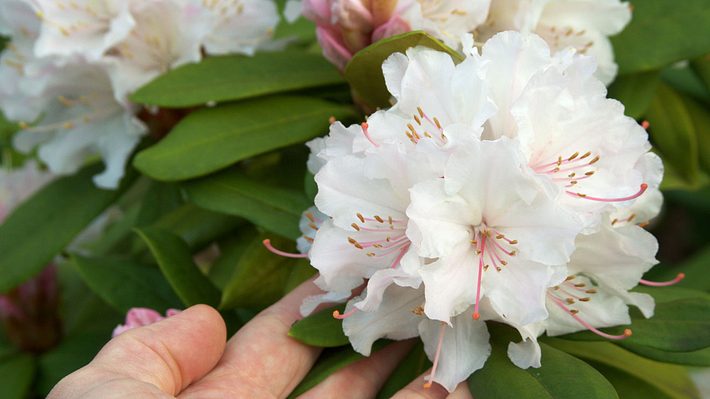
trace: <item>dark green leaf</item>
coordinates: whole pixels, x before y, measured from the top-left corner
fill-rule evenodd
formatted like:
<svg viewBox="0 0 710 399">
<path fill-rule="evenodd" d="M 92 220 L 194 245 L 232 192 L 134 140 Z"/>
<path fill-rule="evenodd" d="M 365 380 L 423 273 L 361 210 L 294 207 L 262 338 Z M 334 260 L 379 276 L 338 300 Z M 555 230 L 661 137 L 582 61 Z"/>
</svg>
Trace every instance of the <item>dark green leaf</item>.
<svg viewBox="0 0 710 399">
<path fill-rule="evenodd" d="M 99 167 L 89 167 L 72 176 L 61 178 L 49 184 L 16 209 L 0 227 L 0 292 L 5 292 L 39 272 L 59 253 L 87 226 L 120 195 L 121 190 L 111 191 L 101 190 L 95 187 L 91 177 L 99 171 Z"/>
<path fill-rule="evenodd" d="M 328 350 L 324 351 L 314 366 L 289 396 L 289 398 L 295 398 L 311 389 L 336 372 L 360 360 L 364 359 L 364 356 L 354 351 L 351 347 Z M 374 343 L 372 348 L 373 353 L 381 349 L 390 342 L 381 340 Z"/>
<path fill-rule="evenodd" d="M 710 94 L 703 83 L 700 77 L 687 65 L 679 65 L 677 66 L 672 66 L 664 69 L 661 74 L 662 80 L 681 93 L 688 95 L 700 101 L 710 101 Z"/>
<path fill-rule="evenodd" d="M 620 398 L 627 399 L 674 399 L 653 386 L 640 379 L 616 369 L 600 363 L 592 362 L 588 362 L 599 372 L 613 385 Z"/>
<path fill-rule="evenodd" d="M 559 349 L 580 358 L 604 364 L 622 371 L 644 381 L 673 398 L 697 398 L 697 391 L 693 396 L 694 388 L 693 384 L 688 376 L 685 367 L 666 364 L 643 358 L 621 348 L 609 342 L 574 342 L 556 339 L 550 339 L 545 342 Z"/>
<path fill-rule="evenodd" d="M 431 36 L 421 31 L 415 31 L 380 40 L 355 54 L 346 67 L 345 72 L 345 78 L 350 84 L 358 99 L 373 108 L 390 106 L 390 94 L 387 90 L 382 72 L 382 64 L 390 55 L 396 52 L 405 52 L 409 47 L 423 46 L 449 53 L 455 61 L 460 61 L 464 58 L 458 53 Z"/>
<path fill-rule="evenodd" d="M 710 8 L 705 0 L 684 0 L 681 7 L 676 0 L 646 0 L 633 3 L 634 7 L 632 21 L 620 35 L 611 38 L 621 73 L 625 73 L 658 69 L 677 61 L 694 58 L 710 52 L 710 43 L 707 39 L 710 35 Z"/>
<path fill-rule="evenodd" d="M 18 353 L 0 359 L 0 392 L 2 392 L 2 397 L 6 399 L 25 399 L 35 375 L 36 365 L 35 359 L 31 355 L 22 353 Z"/>
<path fill-rule="evenodd" d="M 660 84 L 648 111 L 647 118 L 650 123 L 650 132 L 652 140 L 666 162 L 689 183 L 695 183 L 698 179 L 699 170 L 696 131 L 691 117 L 683 100 L 676 91 L 664 84 Z"/>
<path fill-rule="evenodd" d="M 198 304 L 207 304 L 214 307 L 219 304 L 221 293 L 198 268 L 193 261 L 189 247 L 180 237 L 166 231 L 154 228 L 135 229 L 142 239 L 146 242 L 165 277 L 186 306 L 192 306 Z"/>
<path fill-rule="evenodd" d="M 125 314 L 131 307 L 147 307 L 160 311 L 179 306 L 180 302 L 157 269 L 128 261 L 105 258 L 91 258 L 75 255 L 72 260 L 83 280 L 96 294 L 120 312 Z"/>
<path fill-rule="evenodd" d="M 659 74 L 655 71 L 618 76 L 614 82 L 609 88 L 609 97 L 621 101 L 625 107 L 625 114 L 636 119 L 642 118 L 645 114 L 652 100 L 659 81 Z"/>
<path fill-rule="evenodd" d="M 186 204 L 163 217 L 151 227 L 153 227 L 168 231 L 181 237 L 189 245 L 191 249 L 199 249 L 215 239 L 229 232 L 235 228 L 245 223 L 242 219 L 200 208 L 192 204 Z"/>
<path fill-rule="evenodd" d="M 621 341 L 616 344 L 643 357 L 661 362 L 701 367 L 710 367 L 710 347 L 691 352 L 669 352 L 656 349 L 627 342 Z"/>
<path fill-rule="evenodd" d="M 203 176 L 255 155 L 301 142 L 326 132 L 329 117 L 334 116 L 337 120 L 349 117 L 353 113 L 349 107 L 338 105 L 314 98 L 277 96 L 252 100 L 233 104 L 204 109 L 192 113 L 180 122 L 167 137 L 155 145 L 139 153 L 135 159 L 135 166 L 146 174 L 158 180 L 182 180 Z"/>
<path fill-rule="evenodd" d="M 254 237 L 258 235 L 255 228 L 250 225 L 239 230 L 235 236 L 227 238 L 219 243 L 220 255 L 210 268 L 208 272 L 208 276 L 213 283 L 221 290 L 223 290 L 237 267 L 239 260 L 249 246 L 252 242 Z"/>
<path fill-rule="evenodd" d="M 242 217 L 261 227 L 286 237 L 294 239 L 300 236 L 298 225 L 302 212 L 311 204 L 301 192 L 268 185 L 248 178 L 236 171 L 227 171 L 217 175 L 194 181 L 186 184 L 185 189 L 190 201 L 206 209 Z"/>
<path fill-rule="evenodd" d="M 264 248 L 262 241 L 267 236 L 257 236 L 252 240 L 239 259 L 229 281 L 226 285 L 222 294 L 221 308 L 250 307 L 264 307 L 276 301 L 283 295 L 285 287 L 298 262 L 293 259 L 283 258 L 271 253 Z M 275 237 L 271 237 L 273 245 L 284 250 L 293 250 L 293 244 L 286 240 Z"/>
<path fill-rule="evenodd" d="M 87 364 L 94 357 L 104 344 L 108 342 L 111 337 L 111 331 L 109 330 L 103 333 L 81 334 L 74 335 L 67 337 L 56 347 L 50 351 L 40 356 L 39 363 L 39 371 L 38 380 L 36 384 L 40 394 L 43 396 L 47 395 L 54 385 L 56 385 L 62 378 Z"/>
<path fill-rule="evenodd" d="M 683 263 L 677 265 L 661 267 L 661 266 L 654 267 L 648 274 L 648 279 L 659 281 L 664 281 L 672 279 L 680 272 L 684 272 L 687 277 L 672 288 L 685 288 L 706 291 L 710 291 L 710 262 L 710 246 L 699 251 L 689 259 Z"/>
<path fill-rule="evenodd" d="M 385 399 L 393 397 L 396 393 L 421 375 L 432 366 L 424 350 L 422 342 L 418 341 L 416 345 L 400 363 L 382 387 L 377 396 L 378 399 Z"/>
<path fill-rule="evenodd" d="M 142 199 L 140 209 L 136 217 L 135 226 L 140 227 L 152 224 L 163 216 L 177 208 L 183 203 L 178 185 L 152 181 L 147 191 Z"/>
<path fill-rule="evenodd" d="M 253 56 L 233 55 L 206 58 L 199 63 L 185 65 L 162 75 L 137 91 L 131 97 L 133 102 L 170 108 L 195 106 L 213 102 L 231 101 L 313 87 L 332 85 L 342 82 L 342 78 L 335 68 L 321 56 L 300 51 L 289 50 L 276 52 L 262 52 Z"/>
<path fill-rule="evenodd" d="M 699 153 L 699 163 L 706 173 L 710 173 L 710 110 L 708 107 L 704 107 L 694 100 L 685 96 L 683 99 L 695 129 Z"/>
<path fill-rule="evenodd" d="M 348 345 L 349 341 L 344 334 L 342 327 L 342 321 L 334 318 L 332 313 L 336 310 L 343 311 L 343 306 L 338 306 L 317 312 L 295 323 L 289 331 L 290 336 L 306 344 L 321 347 L 335 347 Z"/>
<path fill-rule="evenodd" d="M 507 344 L 499 341 L 493 348 L 492 352 L 483 369 L 476 372 L 469 378 L 469 385 L 472 395 L 477 399 L 523 398 L 530 399 L 571 399 L 575 398 L 596 399 L 612 399 L 618 397 L 612 385 L 596 370 L 582 361 L 561 351 L 542 343 L 542 367 L 538 368 L 521 369 L 511 363 L 506 352 Z"/>
<path fill-rule="evenodd" d="M 704 83 L 707 90 L 710 90 L 710 53 L 691 61 L 691 67 L 701 79 Z"/>
</svg>

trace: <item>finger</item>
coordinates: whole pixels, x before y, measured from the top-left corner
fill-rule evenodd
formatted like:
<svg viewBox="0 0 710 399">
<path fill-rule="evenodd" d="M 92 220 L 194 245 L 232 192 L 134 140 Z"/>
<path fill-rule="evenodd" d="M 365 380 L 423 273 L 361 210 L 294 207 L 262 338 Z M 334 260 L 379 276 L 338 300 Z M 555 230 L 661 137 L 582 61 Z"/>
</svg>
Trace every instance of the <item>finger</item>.
<svg viewBox="0 0 710 399">
<path fill-rule="evenodd" d="M 410 340 L 392 344 L 364 359 L 360 360 L 333 374 L 304 394 L 299 398 L 304 399 L 332 398 L 336 397 L 341 399 L 374 397 L 392 372 L 413 346 L 414 341 Z"/>
<path fill-rule="evenodd" d="M 154 393 L 161 391 L 170 395 L 176 395 L 191 383 L 207 374 L 217 363 L 221 357 L 226 344 L 226 328 L 223 320 L 217 311 L 206 305 L 197 305 L 155 324 L 127 331 L 110 341 L 87 366 L 67 377 L 58 384 L 49 396 L 53 399 L 64 398 L 95 397 L 86 393 L 101 391 L 101 386 L 122 386 Z"/>
<path fill-rule="evenodd" d="M 392 399 L 441 399 L 446 398 L 449 394 L 447 390 L 440 385 L 435 383 L 428 388 L 423 387 L 426 381 L 424 377 L 429 375 L 431 371 L 427 371 L 394 395 Z"/>
<path fill-rule="evenodd" d="M 210 374 L 189 388 L 182 394 L 180 398 L 216 398 L 231 397 L 240 398 L 285 397 L 301 380 L 313 365 L 321 350 L 301 343 L 288 336 L 288 332 L 293 323 L 301 318 L 299 308 L 304 298 L 321 292 L 310 279 L 278 302 L 262 312 L 240 330 L 229 342 L 223 358 Z"/>
<path fill-rule="evenodd" d="M 447 399 L 473 399 L 473 397 L 468 386 L 468 383 L 465 381 L 458 385 L 456 389 L 449 395 L 448 395 Z"/>
</svg>

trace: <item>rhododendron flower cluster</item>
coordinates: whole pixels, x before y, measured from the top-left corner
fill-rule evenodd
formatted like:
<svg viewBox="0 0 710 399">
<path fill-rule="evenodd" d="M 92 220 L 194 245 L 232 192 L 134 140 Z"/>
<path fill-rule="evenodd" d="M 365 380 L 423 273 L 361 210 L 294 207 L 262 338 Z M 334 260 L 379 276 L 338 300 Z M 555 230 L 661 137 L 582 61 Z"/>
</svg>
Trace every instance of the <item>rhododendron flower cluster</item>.
<svg viewBox="0 0 710 399">
<path fill-rule="evenodd" d="M 662 199 L 658 188 L 663 172 L 660 159 L 651 152 L 646 130 L 626 115 L 620 102 L 606 98 L 605 86 L 595 75 L 595 60 L 571 49 L 554 53 L 539 36 L 506 31 L 491 38 L 479 51 L 469 45 L 466 59 L 456 66 L 448 54 L 421 47 L 391 55 L 382 67 L 395 106 L 372 114 L 364 124 L 347 127 L 333 122 L 328 136 L 308 143 L 313 152 L 309 164 L 319 188 L 315 201 L 319 214 L 306 212 L 311 230 L 304 238 L 313 245 L 303 251 L 320 274 L 315 283 L 327 293 L 307 300 L 302 310 L 309 313 L 321 302 L 348 301 L 344 313 L 335 312 L 355 350 L 368 356 L 374 341 L 381 338 L 402 339 L 420 336 L 434 365 L 428 383 L 438 382 L 450 391 L 484 364 L 491 350 L 485 320 L 505 323 L 519 330 L 521 341 L 509 343 L 508 355 L 518 367 L 539 367 L 543 361 L 537 339 L 540 334 L 557 335 L 586 329 L 612 340 L 623 339 L 631 334 L 609 335 L 598 328 L 629 324 L 629 304 L 638 307 L 647 318 L 653 316 L 654 302 L 650 296 L 629 291 L 640 283 L 660 285 L 640 279 L 656 262 L 657 240 L 640 226 L 658 213 Z M 353 299 L 350 294 L 361 285 L 365 289 Z"/>
<path fill-rule="evenodd" d="M 279 19 L 275 4 L 270 0 L 136 0 L 125 1 L 0 0 L 0 34 L 12 37 L 0 63 L 0 108 L 7 118 L 18 122 L 22 130 L 15 138 L 14 144 L 20 151 L 29 152 L 37 148 L 39 157 L 55 174 L 69 174 L 75 172 L 90 158 L 100 156 L 106 165 L 105 171 L 95 177 L 95 183 L 102 188 L 116 188 L 123 174 L 126 160 L 148 128 L 135 116 L 138 109 L 127 100 L 128 95 L 142 85 L 170 69 L 186 63 L 199 61 L 205 54 L 241 53 L 250 55 L 267 44 Z"/>
</svg>

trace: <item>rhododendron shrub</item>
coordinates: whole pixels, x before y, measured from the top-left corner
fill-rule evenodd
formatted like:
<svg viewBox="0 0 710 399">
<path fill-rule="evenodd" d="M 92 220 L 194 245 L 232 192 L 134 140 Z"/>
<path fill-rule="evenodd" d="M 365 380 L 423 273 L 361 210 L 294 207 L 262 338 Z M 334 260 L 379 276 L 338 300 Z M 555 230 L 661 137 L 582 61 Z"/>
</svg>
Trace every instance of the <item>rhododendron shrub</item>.
<svg viewBox="0 0 710 399">
<path fill-rule="evenodd" d="M 708 198 L 710 99 L 710 16 L 704 0 L 627 2 L 619 0 L 290 0 L 0 0 L 0 333 L 5 350 L 0 364 L 13 372 L 0 379 L 0 390 L 22 397 L 43 397 L 59 379 L 84 365 L 112 337 L 151 325 L 199 303 L 219 309 L 231 334 L 302 282 L 320 288 L 300 304 L 301 319 L 290 328 L 290 339 L 327 349 L 290 396 L 302 395 L 334 373 L 396 341 L 411 341 L 411 349 L 377 394 L 388 398 L 410 383 L 432 394 L 469 389 L 474 398 L 700 398 L 702 367 L 709 367 Z"/>
</svg>

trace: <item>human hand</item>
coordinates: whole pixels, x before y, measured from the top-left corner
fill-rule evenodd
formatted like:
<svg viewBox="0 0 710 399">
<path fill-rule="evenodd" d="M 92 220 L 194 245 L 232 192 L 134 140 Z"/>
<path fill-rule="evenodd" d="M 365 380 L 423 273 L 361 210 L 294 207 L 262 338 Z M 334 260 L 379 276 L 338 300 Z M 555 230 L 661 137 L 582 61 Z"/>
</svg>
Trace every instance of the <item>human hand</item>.
<svg viewBox="0 0 710 399">
<path fill-rule="evenodd" d="M 319 291 L 312 281 L 308 281 L 254 318 L 226 343 L 226 328 L 218 312 L 208 306 L 198 305 L 152 325 L 127 331 L 110 341 L 88 365 L 64 378 L 49 394 L 48 399 L 131 398 L 264 398 L 285 398 L 295 388 L 316 361 L 321 349 L 305 345 L 287 336 L 290 326 L 300 318 L 299 306 L 303 299 Z M 405 341 L 395 343 L 333 374 L 300 398 L 373 398 L 411 346 L 414 342 Z M 423 388 L 423 375 L 400 391 L 394 398 L 447 398 L 447 391 L 435 383 L 430 389 Z M 472 397 L 464 383 L 448 398 L 463 399 Z"/>
</svg>

